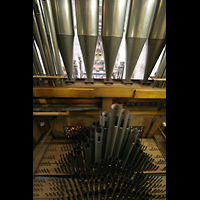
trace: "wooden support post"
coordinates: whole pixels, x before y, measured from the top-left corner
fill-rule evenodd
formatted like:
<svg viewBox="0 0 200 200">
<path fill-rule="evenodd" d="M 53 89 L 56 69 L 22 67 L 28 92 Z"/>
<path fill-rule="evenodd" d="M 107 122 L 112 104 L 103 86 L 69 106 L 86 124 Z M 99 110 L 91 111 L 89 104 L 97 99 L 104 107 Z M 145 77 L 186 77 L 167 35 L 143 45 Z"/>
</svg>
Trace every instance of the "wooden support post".
<svg viewBox="0 0 200 200">
<path fill-rule="evenodd" d="M 107 97 L 103 97 L 102 100 L 102 112 L 105 111 L 109 111 L 110 112 L 111 111 L 112 99 L 113 98 Z"/>
</svg>

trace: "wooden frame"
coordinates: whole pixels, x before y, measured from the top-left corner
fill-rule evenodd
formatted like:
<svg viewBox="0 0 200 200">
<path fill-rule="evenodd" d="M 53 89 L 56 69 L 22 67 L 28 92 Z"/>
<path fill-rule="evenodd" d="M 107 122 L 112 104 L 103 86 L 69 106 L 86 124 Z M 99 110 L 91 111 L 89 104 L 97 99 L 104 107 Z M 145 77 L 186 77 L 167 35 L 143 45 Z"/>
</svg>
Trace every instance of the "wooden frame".
<svg viewBox="0 0 200 200">
<path fill-rule="evenodd" d="M 132 98 L 153 99 L 166 99 L 166 88 L 152 88 L 152 86 L 148 86 L 139 84 L 137 80 L 133 85 L 125 85 L 118 81 L 114 81 L 114 84 L 110 86 L 104 84 L 102 80 L 95 80 L 95 84 L 89 84 L 85 85 L 84 80 L 76 80 L 75 84 L 66 85 L 62 87 L 44 87 L 34 86 L 33 89 L 33 97 L 40 97 L 71 98 L 87 98 L 104 97 L 111 98 L 115 97 L 122 98 Z"/>
</svg>

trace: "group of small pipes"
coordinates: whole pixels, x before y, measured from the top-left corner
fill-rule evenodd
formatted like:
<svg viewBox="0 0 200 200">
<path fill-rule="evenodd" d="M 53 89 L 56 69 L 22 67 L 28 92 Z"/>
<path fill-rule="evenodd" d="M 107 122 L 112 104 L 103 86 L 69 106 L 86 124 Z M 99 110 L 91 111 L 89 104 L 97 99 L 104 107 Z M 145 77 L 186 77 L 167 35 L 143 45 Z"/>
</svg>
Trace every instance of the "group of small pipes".
<svg viewBox="0 0 200 200">
<path fill-rule="evenodd" d="M 166 198 L 164 194 L 162 194 L 165 190 L 161 188 L 165 185 L 160 184 L 162 177 L 151 175 L 148 173 L 143 173 L 143 171 L 148 171 L 157 170 L 158 166 L 152 163 L 155 160 L 150 157 L 153 156 L 144 152 L 146 147 L 140 144 L 140 142 L 137 128 L 133 129 L 130 129 L 130 125 L 133 117 L 127 109 L 122 109 L 121 104 L 113 104 L 111 108 L 111 112 L 102 112 L 100 115 L 100 122 L 94 122 L 90 129 L 82 129 L 81 134 L 73 134 L 70 139 L 73 141 L 73 150 L 67 152 L 60 155 L 60 159 L 56 163 L 58 168 L 54 168 L 56 173 L 71 175 L 76 180 L 80 190 L 77 189 L 77 193 L 73 193 L 73 188 L 67 190 L 70 199 L 79 199 L 81 194 L 83 199 L 162 199 Z M 122 147 L 121 152 L 119 149 L 117 156 L 114 150 L 116 148 L 115 144 L 116 142 L 118 148 Z M 110 133 L 114 141 L 108 139 Z M 114 128 L 114 130 L 109 128 L 111 124 Z M 159 191 L 159 195 L 154 193 Z M 110 152 L 110 146 L 113 146 L 111 150 Z M 106 152 L 108 156 L 105 156 Z M 121 108 L 121 113 L 119 112 Z"/>
</svg>

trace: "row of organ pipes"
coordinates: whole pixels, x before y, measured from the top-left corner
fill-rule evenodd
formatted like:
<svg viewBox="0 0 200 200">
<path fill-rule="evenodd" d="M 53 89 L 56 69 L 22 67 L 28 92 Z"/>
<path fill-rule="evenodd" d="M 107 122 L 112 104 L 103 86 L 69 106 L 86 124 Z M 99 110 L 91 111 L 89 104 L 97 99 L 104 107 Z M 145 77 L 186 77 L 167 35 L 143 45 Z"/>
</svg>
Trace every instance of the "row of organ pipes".
<svg viewBox="0 0 200 200">
<path fill-rule="evenodd" d="M 96 47 L 98 36 L 102 37 L 106 74 L 105 84 L 114 84 L 111 78 L 116 58 L 122 39 L 124 28 L 126 29 L 126 76 L 123 84 L 133 84 L 131 77 L 145 42 L 147 42 L 147 52 L 143 82 L 146 83 L 166 43 L 166 0 L 130 0 L 130 8 L 127 7 L 127 0 L 102 0 L 102 19 L 101 36 L 99 34 L 99 0 L 75 0 L 77 27 L 77 32 L 87 76 L 85 83 L 93 83 L 92 74 Z M 67 74 L 68 78 L 65 82 L 74 84 L 75 78 L 72 78 L 73 66 L 73 52 L 74 34 L 72 4 L 71 0 L 33 0 L 33 75 L 44 75 L 43 70 L 45 71 L 47 76 L 58 76 L 58 83 L 56 79 L 50 78 L 47 82 L 51 85 L 63 85 L 63 79 L 59 77 L 62 73 L 61 62 L 59 52 L 60 51 Z M 165 48 L 156 77 L 162 77 L 166 76 L 166 48 Z M 129 13 L 127 27 L 124 27 L 126 11 L 129 8 Z M 42 71 L 41 63 L 39 57 L 41 58 L 44 67 Z M 45 86 L 45 79 L 42 78 L 43 82 Z M 36 50 L 38 46 L 39 51 Z"/>
</svg>

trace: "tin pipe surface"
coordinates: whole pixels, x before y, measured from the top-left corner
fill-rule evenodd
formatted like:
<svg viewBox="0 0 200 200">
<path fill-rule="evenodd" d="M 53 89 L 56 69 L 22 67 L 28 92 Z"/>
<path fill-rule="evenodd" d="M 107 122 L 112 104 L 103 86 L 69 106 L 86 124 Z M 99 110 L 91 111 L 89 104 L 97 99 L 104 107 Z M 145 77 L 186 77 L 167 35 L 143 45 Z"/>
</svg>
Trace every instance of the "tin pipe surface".
<svg viewBox="0 0 200 200">
<path fill-rule="evenodd" d="M 127 140 L 126 145 L 125 143 L 125 148 L 123 152 L 123 156 L 122 156 L 124 160 L 125 164 L 126 163 L 131 151 L 133 147 L 133 145 L 132 145 L 137 138 L 139 133 L 138 134 L 138 129 L 135 128 L 135 129 L 130 132 L 128 137 Z"/>
<path fill-rule="evenodd" d="M 133 118 L 133 115 L 129 114 L 127 125 L 126 129 L 125 130 L 124 136 L 121 147 L 122 151 L 124 150 L 124 146 L 127 140 L 127 138 L 130 127 L 131 122 Z M 121 155 L 120 156 L 121 158 Z"/>
<path fill-rule="evenodd" d="M 126 39 L 126 54 L 127 52 L 126 59 L 126 81 L 130 81 L 131 77 L 143 47 L 148 36 L 149 31 L 151 24 L 157 0 L 131 0 L 130 8 L 127 26 Z"/>
<path fill-rule="evenodd" d="M 91 163 L 93 164 L 95 161 L 95 126 L 92 126 L 90 129 L 90 134 L 91 148 Z"/>
<path fill-rule="evenodd" d="M 46 59 L 45 52 L 44 54 L 44 49 L 43 47 L 41 38 L 37 22 L 35 15 L 34 9 L 33 11 L 33 29 L 35 37 L 35 39 L 39 48 L 41 55 L 45 70 L 46 74 L 49 75 L 50 75 L 48 65 Z"/>
<path fill-rule="evenodd" d="M 147 55 L 145 67 L 144 77 L 143 79 L 145 83 L 147 81 L 150 74 L 157 61 L 159 56 L 165 45 L 166 41 L 166 0 L 158 0 L 154 14 L 154 15 L 151 26 L 147 42 Z"/>
<path fill-rule="evenodd" d="M 123 109 L 120 117 L 119 123 L 119 127 L 116 138 L 114 147 L 113 154 L 112 156 L 115 157 L 115 156 L 119 156 L 121 149 L 122 142 L 124 135 L 125 129 L 126 129 L 129 116 L 130 112 L 128 109 Z"/>
<path fill-rule="evenodd" d="M 49 32 L 50 38 L 52 45 L 53 54 L 55 58 L 55 59 L 57 74 L 60 75 L 62 74 L 61 65 L 60 57 L 59 54 L 58 45 L 57 41 L 55 28 L 53 16 L 50 0 L 46 0 L 46 1 L 41 0 L 41 4 L 43 4 L 45 13 L 47 17 L 47 22 L 48 20 L 50 30 Z"/>
<path fill-rule="evenodd" d="M 47 36 L 46 28 L 45 27 L 44 20 L 42 16 L 42 12 L 41 7 L 39 1 L 40 0 L 35 0 L 34 3 L 35 1 L 34 8 L 36 17 L 38 22 L 39 28 L 41 35 L 44 47 L 44 51 L 47 59 L 46 58 L 49 67 L 50 73 L 50 75 L 55 75 L 55 71 L 52 57 Z"/>
<path fill-rule="evenodd" d="M 128 159 L 128 163 L 130 163 L 132 165 L 135 159 L 137 154 L 140 149 L 140 144 L 136 142 L 135 142 L 133 146 L 132 150 Z"/>
<path fill-rule="evenodd" d="M 99 126 L 101 127 L 96 127 L 95 130 L 95 162 L 98 162 L 99 164 L 101 157 L 102 148 L 103 136 L 103 131 L 104 131 L 103 127 Z"/>
<path fill-rule="evenodd" d="M 127 0 L 103 0 L 102 3 L 102 28 L 101 33 L 103 46 L 105 62 L 106 74 L 106 79 L 107 81 L 111 81 L 111 77 L 116 58 L 123 34 L 125 17 L 126 11 Z"/>
<path fill-rule="evenodd" d="M 108 156 L 112 156 L 115 142 L 117 130 L 118 129 L 119 121 L 122 111 L 122 106 L 119 104 L 113 104 L 111 107 L 111 114 L 109 122 L 108 132 L 106 146 L 104 158 L 105 160 Z"/>
<path fill-rule="evenodd" d="M 77 28 L 77 32 L 83 56 L 83 59 L 85 66 L 87 76 L 87 80 L 90 81 L 92 80 L 92 75 L 94 60 L 96 45 L 98 36 L 99 18 L 99 0 L 76 0 L 75 2 L 76 6 L 76 10 Z"/>
<path fill-rule="evenodd" d="M 90 143 L 85 143 L 84 149 L 85 151 L 85 163 L 88 168 L 91 164 L 91 147 Z"/>
<path fill-rule="evenodd" d="M 73 57 L 73 51 L 74 33 L 73 24 L 72 5 L 71 0 L 51 0 L 51 4 L 54 22 L 55 26 L 56 34 L 58 45 L 64 64 L 68 77 L 69 80 L 73 79 L 72 78 Z"/>
</svg>

